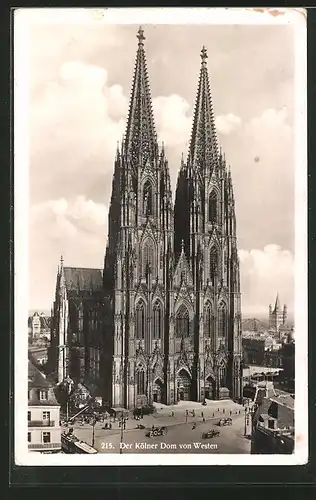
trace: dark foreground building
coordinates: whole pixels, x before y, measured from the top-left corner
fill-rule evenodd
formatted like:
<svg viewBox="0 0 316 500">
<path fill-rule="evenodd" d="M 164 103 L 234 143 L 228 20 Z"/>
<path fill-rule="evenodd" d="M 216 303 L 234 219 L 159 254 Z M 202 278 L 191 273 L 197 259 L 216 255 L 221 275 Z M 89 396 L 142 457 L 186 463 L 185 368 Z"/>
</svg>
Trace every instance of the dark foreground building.
<svg viewBox="0 0 316 500">
<path fill-rule="evenodd" d="M 129 111 L 125 136 L 116 154 L 109 214 L 109 229 L 103 276 L 101 270 L 77 269 L 61 266 L 58 273 L 52 325 L 51 359 L 59 382 L 68 374 L 74 379 L 98 387 L 111 406 L 130 408 L 155 402 L 171 404 L 183 399 L 201 401 L 205 398 L 216 399 L 230 397 L 236 399 L 241 396 L 242 384 L 241 359 L 242 355 L 239 262 L 237 251 L 235 205 L 231 174 L 217 142 L 205 47 L 201 53 L 201 66 L 187 162 L 182 161 L 177 184 L 175 205 L 173 207 L 168 164 L 164 150 L 157 142 L 145 56 L 143 29 L 137 35 L 138 45 Z"/>
<path fill-rule="evenodd" d="M 256 410 L 253 416 L 253 429 L 251 447 L 251 454 L 290 454 L 294 452 L 295 434 L 295 421 L 294 412 L 295 402 L 294 395 L 289 393 L 273 389 L 270 393 L 258 398 Z"/>
</svg>

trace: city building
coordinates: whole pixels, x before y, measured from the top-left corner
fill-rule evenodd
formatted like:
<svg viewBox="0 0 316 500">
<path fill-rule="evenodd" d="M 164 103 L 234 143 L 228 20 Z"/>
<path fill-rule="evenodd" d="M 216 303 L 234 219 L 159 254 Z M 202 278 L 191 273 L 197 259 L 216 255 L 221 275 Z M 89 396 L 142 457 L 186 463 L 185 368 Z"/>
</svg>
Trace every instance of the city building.
<svg viewBox="0 0 316 500">
<path fill-rule="evenodd" d="M 46 316 L 42 313 L 35 312 L 33 315 L 28 318 L 29 344 L 33 344 L 45 342 L 50 340 L 50 322 L 51 318 Z"/>
<path fill-rule="evenodd" d="M 253 365 L 257 365 L 262 366 L 264 365 L 265 351 L 265 339 L 257 338 L 252 336 L 248 337 L 243 336 L 242 340 L 243 356 L 244 366 Z"/>
<path fill-rule="evenodd" d="M 264 355 L 264 366 L 268 367 L 277 368 L 282 367 L 282 363 L 281 354 L 282 343 L 276 343 L 276 342 L 271 345 L 267 347 L 266 347 Z"/>
<path fill-rule="evenodd" d="M 30 355 L 34 358 L 35 365 L 42 365 L 42 366 L 46 364 L 48 360 L 48 347 L 44 346 L 36 345 L 30 345 L 28 349 L 29 355 Z"/>
<path fill-rule="evenodd" d="M 154 122 L 144 46 L 144 34 L 141 28 L 137 34 L 138 45 L 129 111 L 125 136 L 116 153 L 109 213 L 109 229 L 105 258 L 104 270 L 68 268 L 62 263 L 58 272 L 52 323 L 52 340 L 50 358 L 59 383 L 69 374 L 72 379 L 81 381 L 87 388 L 91 382 L 104 389 L 104 398 L 114 407 L 128 408 L 147 405 L 155 401 L 170 404 L 182 399 L 201 401 L 205 399 L 240 398 L 242 390 L 241 360 L 242 356 L 239 258 L 237 251 L 235 205 L 231 172 L 217 142 L 205 47 L 201 53 L 201 64 L 188 158 L 186 162 L 182 159 L 173 207 L 168 164 L 164 148 L 158 145 Z"/>
<path fill-rule="evenodd" d="M 282 373 L 281 382 L 284 388 L 285 389 L 291 392 L 295 392 L 295 344 L 294 329 L 293 327 L 288 336 L 287 341 L 282 344 L 280 355 L 282 364 L 283 371 Z"/>
<path fill-rule="evenodd" d="M 287 321 L 287 308 L 286 304 L 281 308 L 279 297 L 279 294 L 277 294 L 274 308 L 272 310 L 272 306 L 270 303 L 269 308 L 269 331 L 279 333 L 280 329 L 280 327 L 284 327 L 286 325 Z"/>
<path fill-rule="evenodd" d="M 28 364 L 28 447 L 29 451 L 33 451 L 45 453 L 59 452 L 61 449 L 60 407 L 55 397 L 53 386 L 39 370 L 35 366 L 29 359 Z"/>
<path fill-rule="evenodd" d="M 288 454 L 293 453 L 294 449 L 295 433 L 295 426 L 294 413 L 295 399 L 293 394 L 285 393 L 281 391 L 272 390 L 257 401 L 256 408 L 254 412 L 252 421 L 253 425 L 251 449 L 251 453 L 266 454 Z"/>
</svg>

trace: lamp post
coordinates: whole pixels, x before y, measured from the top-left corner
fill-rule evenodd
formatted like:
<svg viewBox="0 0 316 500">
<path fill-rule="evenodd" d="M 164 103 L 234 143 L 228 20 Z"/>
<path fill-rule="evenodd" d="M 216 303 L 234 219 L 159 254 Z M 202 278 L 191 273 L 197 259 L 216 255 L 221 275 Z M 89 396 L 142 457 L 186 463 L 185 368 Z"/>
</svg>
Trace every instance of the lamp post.
<svg viewBox="0 0 316 500">
<path fill-rule="evenodd" d="M 94 447 L 95 441 L 95 429 L 96 421 L 96 417 L 97 416 L 93 415 L 92 431 L 92 447 Z"/>
<path fill-rule="evenodd" d="M 123 438 L 123 434 L 124 428 L 126 424 L 126 417 L 122 414 L 119 419 L 119 424 L 121 428 L 120 435 L 120 454 L 122 454 L 123 453 L 122 448 Z"/>
<path fill-rule="evenodd" d="M 251 415 L 250 407 L 249 404 L 249 400 L 245 409 L 245 413 L 244 428 L 244 434 L 245 438 L 249 433 L 247 433 L 247 427 L 249 426 L 249 422 Z"/>
<path fill-rule="evenodd" d="M 74 381 L 67 375 L 67 376 L 63 381 L 63 385 L 65 388 L 67 393 L 66 410 L 66 421 L 68 425 L 69 415 L 69 400 L 73 385 L 74 385 Z"/>
</svg>

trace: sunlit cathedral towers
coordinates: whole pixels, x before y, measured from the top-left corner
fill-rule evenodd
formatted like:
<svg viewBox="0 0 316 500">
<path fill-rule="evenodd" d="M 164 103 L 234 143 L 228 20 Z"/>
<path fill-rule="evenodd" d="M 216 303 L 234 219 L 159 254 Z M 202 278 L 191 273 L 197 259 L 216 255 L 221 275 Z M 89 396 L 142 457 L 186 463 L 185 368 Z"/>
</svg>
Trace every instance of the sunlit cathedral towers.
<svg viewBox="0 0 316 500">
<path fill-rule="evenodd" d="M 163 149 L 158 149 L 145 59 L 143 30 L 138 32 L 138 46 L 135 71 L 126 132 L 121 148 L 117 151 L 109 216 L 109 236 L 105 259 L 104 282 L 107 306 L 106 319 L 108 382 L 107 392 L 114 406 L 134 407 L 158 400 L 171 405 L 180 399 L 201 401 L 205 398 L 241 397 L 241 329 L 239 263 L 237 253 L 235 208 L 232 182 L 223 157 L 218 151 L 206 62 L 206 49 L 201 52 L 202 61 L 190 148 L 187 163 L 182 163 L 177 186 L 174 221 L 168 166 Z"/>
<path fill-rule="evenodd" d="M 96 269 L 61 268 L 58 274 L 52 325 L 52 360 L 59 380 L 68 375 L 84 384 L 98 386 L 105 400 L 113 407 L 133 408 L 157 402 L 173 404 L 180 400 L 195 400 L 232 398 L 237 399 L 242 395 L 241 372 L 241 317 L 239 263 L 237 251 L 235 206 L 231 174 L 218 147 L 212 106 L 206 50 L 202 49 L 201 64 L 189 151 L 186 163 L 182 160 L 178 178 L 175 203 L 173 207 L 168 164 L 163 146 L 158 145 L 155 128 L 145 54 L 143 29 L 139 29 L 137 55 L 125 135 L 116 153 L 108 221 L 108 237 L 104 263 L 103 280 L 101 271 Z"/>
</svg>

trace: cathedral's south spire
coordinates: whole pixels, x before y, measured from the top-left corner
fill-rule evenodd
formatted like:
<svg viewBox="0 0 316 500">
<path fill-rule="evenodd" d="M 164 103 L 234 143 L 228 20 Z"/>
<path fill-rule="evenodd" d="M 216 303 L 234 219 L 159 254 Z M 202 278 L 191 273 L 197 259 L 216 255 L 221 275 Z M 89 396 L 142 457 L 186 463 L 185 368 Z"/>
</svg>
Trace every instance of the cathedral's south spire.
<svg viewBox="0 0 316 500">
<path fill-rule="evenodd" d="M 211 165 L 218 155 L 218 150 L 217 139 L 210 87 L 207 65 L 207 59 L 208 57 L 206 48 L 203 46 L 201 53 L 201 64 L 196 101 L 194 110 L 193 123 L 189 152 L 188 161 L 193 167 L 204 169 L 207 164 Z"/>
<path fill-rule="evenodd" d="M 144 45 L 145 38 L 143 29 L 140 27 L 137 34 L 138 44 L 134 76 L 133 80 L 125 138 L 125 152 L 136 167 L 142 157 L 142 164 L 157 151 L 157 140 L 152 109 L 152 105 L 149 82 L 148 78 Z"/>
</svg>

